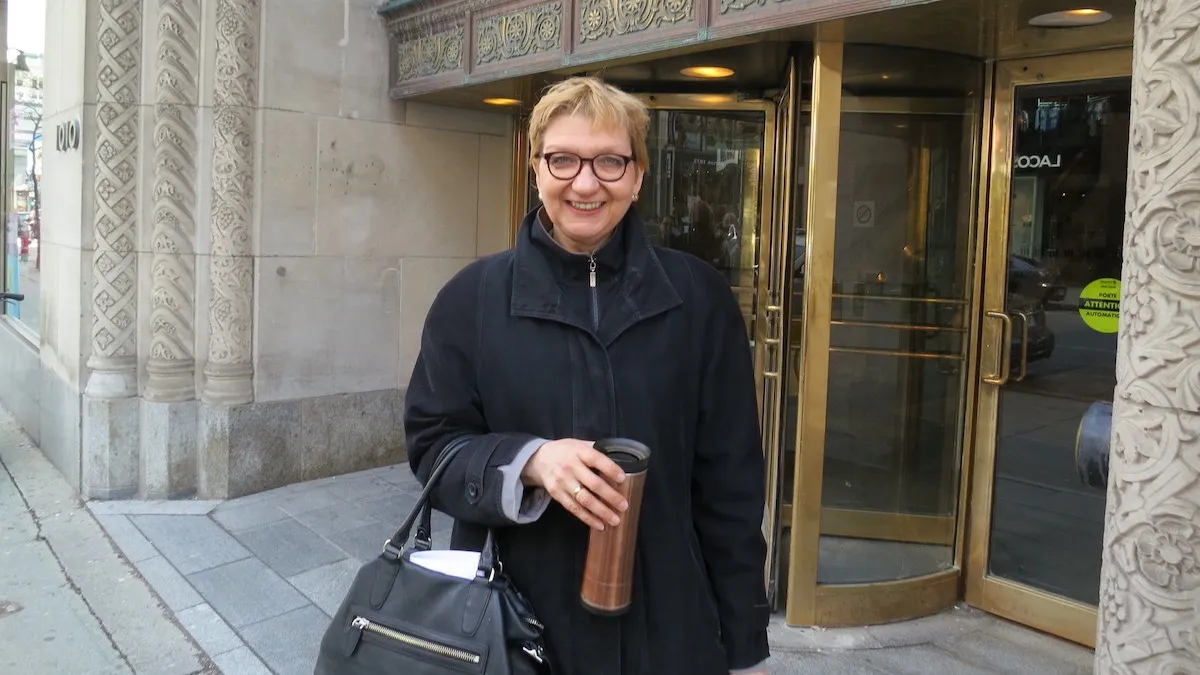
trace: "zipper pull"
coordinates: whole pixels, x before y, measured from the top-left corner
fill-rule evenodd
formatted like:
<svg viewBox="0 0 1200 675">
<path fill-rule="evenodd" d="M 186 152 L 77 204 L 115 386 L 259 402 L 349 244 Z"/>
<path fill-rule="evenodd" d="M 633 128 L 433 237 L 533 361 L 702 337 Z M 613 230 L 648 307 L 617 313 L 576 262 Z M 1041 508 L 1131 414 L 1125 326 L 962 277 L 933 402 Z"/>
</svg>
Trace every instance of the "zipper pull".
<svg viewBox="0 0 1200 675">
<path fill-rule="evenodd" d="M 591 288 L 596 288 L 597 284 L 597 265 L 594 256 L 589 256 L 589 284 Z"/>
</svg>

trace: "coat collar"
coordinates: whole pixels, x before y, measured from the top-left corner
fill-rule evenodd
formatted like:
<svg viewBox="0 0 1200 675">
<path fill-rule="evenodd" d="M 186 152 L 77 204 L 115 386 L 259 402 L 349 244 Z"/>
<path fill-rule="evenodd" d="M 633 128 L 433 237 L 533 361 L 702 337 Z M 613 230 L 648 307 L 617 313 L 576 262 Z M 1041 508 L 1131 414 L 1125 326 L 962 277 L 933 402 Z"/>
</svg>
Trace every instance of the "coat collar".
<svg viewBox="0 0 1200 675">
<path fill-rule="evenodd" d="M 635 323 L 680 306 L 682 301 L 645 234 L 643 222 L 631 209 L 622 220 L 612 238 L 595 254 L 596 264 L 616 275 L 618 303 L 607 309 L 597 337 L 607 346 Z M 586 284 L 588 256 L 569 253 L 552 238 L 539 218 L 540 207 L 525 216 L 517 237 L 510 311 L 512 315 L 548 319 L 575 326 L 590 333 L 592 329 L 564 311 L 562 286 L 577 280 Z"/>
</svg>

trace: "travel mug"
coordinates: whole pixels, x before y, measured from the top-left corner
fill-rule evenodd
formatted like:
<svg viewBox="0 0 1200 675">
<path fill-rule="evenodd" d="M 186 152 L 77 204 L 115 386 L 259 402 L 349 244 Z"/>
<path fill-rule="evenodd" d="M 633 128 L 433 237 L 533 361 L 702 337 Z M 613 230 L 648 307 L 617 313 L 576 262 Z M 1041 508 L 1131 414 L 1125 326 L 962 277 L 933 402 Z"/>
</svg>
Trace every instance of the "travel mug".
<svg viewBox="0 0 1200 675">
<path fill-rule="evenodd" d="M 611 438 L 595 442 L 594 447 L 605 454 L 624 470 L 627 478 L 622 484 L 612 486 L 628 501 L 628 509 L 621 515 L 621 524 L 591 531 L 581 591 L 581 603 L 592 613 L 604 616 L 619 616 L 631 606 L 634 565 L 638 527 L 650 450 L 644 444 L 625 438 Z"/>
</svg>

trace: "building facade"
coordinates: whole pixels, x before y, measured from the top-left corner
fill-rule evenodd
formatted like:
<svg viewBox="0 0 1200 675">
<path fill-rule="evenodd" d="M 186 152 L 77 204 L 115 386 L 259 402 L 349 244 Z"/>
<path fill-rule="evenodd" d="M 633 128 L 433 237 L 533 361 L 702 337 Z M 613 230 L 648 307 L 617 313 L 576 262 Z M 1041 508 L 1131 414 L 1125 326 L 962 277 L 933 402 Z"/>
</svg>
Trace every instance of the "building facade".
<svg viewBox="0 0 1200 675">
<path fill-rule="evenodd" d="M 773 553 L 765 576 L 776 608 L 791 625 L 862 625 L 932 614 L 961 601 L 1097 649 L 1097 673 L 1190 672 L 1200 667 L 1200 209 L 1193 182 L 1200 171 L 1198 0 L 1009 1 L 582 0 L 88 0 L 81 15 L 68 0 L 46 0 L 45 127 L 80 139 L 43 152 L 38 318 L 28 322 L 27 304 L 0 319 L 0 398 L 86 498 L 228 497 L 402 459 L 401 404 L 425 311 L 440 285 L 470 260 L 509 246 L 517 220 L 532 206 L 523 122 L 543 85 L 575 73 L 598 73 L 642 97 L 652 110 L 651 163 L 638 208 L 659 244 L 687 250 L 720 268 L 741 300 L 754 350 L 771 499 L 763 523 Z"/>
</svg>

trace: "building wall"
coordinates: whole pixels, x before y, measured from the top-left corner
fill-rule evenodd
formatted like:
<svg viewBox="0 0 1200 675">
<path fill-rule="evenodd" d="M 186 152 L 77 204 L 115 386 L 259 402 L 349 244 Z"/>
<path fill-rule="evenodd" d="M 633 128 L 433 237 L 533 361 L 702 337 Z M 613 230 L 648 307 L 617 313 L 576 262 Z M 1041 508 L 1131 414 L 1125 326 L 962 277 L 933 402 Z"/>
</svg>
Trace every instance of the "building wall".
<svg viewBox="0 0 1200 675">
<path fill-rule="evenodd" d="M 84 37 L 92 11 L 79 12 L 75 0 L 47 0 L 45 78 L 43 127 L 51 138 L 55 127 L 62 122 L 81 120 L 83 143 L 78 150 L 60 152 L 44 145 L 42 175 L 41 279 L 44 290 L 39 301 L 37 325 L 25 327 L 5 318 L 0 324 L 0 401 L 13 413 L 59 470 L 76 485 L 80 477 L 81 389 L 85 315 L 90 312 L 80 295 L 90 276 L 90 229 L 83 226 L 85 210 L 90 208 L 90 196 L 85 194 L 92 170 L 95 86 L 88 86 L 87 67 L 89 46 Z"/>
<path fill-rule="evenodd" d="M 403 459 L 402 403 L 427 308 L 440 286 L 469 261 L 508 246 L 511 126 L 508 116 L 390 101 L 387 94 L 387 36 L 370 0 L 228 0 L 172 2 L 86 0 L 47 0 L 46 125 L 78 118 L 84 140 L 78 152 L 46 152 L 43 189 L 43 310 L 37 337 L 0 319 L 0 403 L 13 410 L 50 458 L 86 498 L 233 496 Z"/>
</svg>

